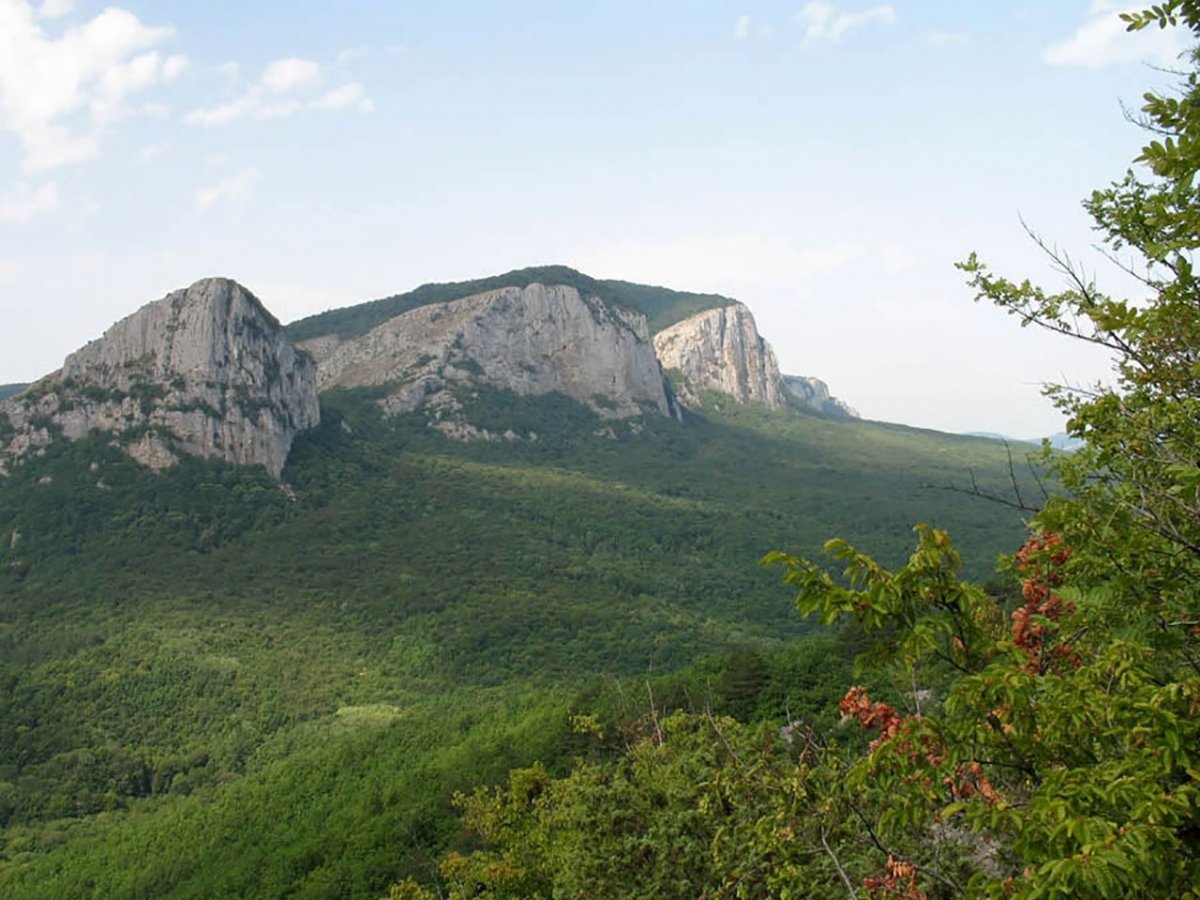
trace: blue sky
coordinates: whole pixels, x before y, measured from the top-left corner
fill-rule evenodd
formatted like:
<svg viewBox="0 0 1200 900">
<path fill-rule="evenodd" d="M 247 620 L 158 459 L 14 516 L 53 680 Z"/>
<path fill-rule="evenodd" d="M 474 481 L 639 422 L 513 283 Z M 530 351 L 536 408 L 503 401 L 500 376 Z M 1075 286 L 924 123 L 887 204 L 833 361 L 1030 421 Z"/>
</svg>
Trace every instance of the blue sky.
<svg viewBox="0 0 1200 900">
<path fill-rule="evenodd" d="M 975 248 L 1001 272 L 1055 281 L 1020 220 L 1082 260 L 1116 291 L 1129 288 L 1088 252 L 1094 237 L 1078 201 L 1124 172 L 1144 137 L 1121 113 L 1171 78 L 1151 65 L 1170 65 L 1184 44 L 1180 34 L 1123 35 L 1108 0 L 1040 2 L 645 2 L 234 3 L 0 0 L 0 382 L 32 380 L 137 306 L 209 274 L 238 278 L 284 321 L 439 281 L 478 277 L 527 265 L 562 262 L 594 275 L 730 294 L 749 304 L 787 372 L 816 375 L 866 416 L 947 430 L 991 430 L 1027 437 L 1058 430 L 1062 422 L 1039 394 L 1041 382 L 1102 378 L 1108 362 L 1095 353 L 1022 328 L 999 312 L 974 303 L 953 263 Z"/>
</svg>

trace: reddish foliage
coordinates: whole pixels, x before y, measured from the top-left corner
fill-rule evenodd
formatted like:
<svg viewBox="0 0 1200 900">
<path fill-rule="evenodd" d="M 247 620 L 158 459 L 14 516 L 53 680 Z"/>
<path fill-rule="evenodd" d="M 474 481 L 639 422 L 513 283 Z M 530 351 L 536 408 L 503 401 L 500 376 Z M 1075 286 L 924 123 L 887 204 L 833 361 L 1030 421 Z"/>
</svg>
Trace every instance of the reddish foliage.
<svg viewBox="0 0 1200 900">
<path fill-rule="evenodd" d="M 1070 551 L 1055 533 L 1045 533 L 1030 537 L 1017 554 L 1018 565 L 1025 578 L 1022 583 L 1022 595 L 1027 603 L 1013 613 L 1013 634 L 1015 645 L 1026 653 L 1027 661 L 1023 668 L 1030 673 L 1040 674 L 1060 663 L 1075 669 L 1080 663 L 1080 658 L 1068 644 L 1050 644 L 1049 639 L 1051 630 L 1045 622 L 1055 623 L 1063 616 L 1074 612 L 1075 607 L 1052 591 L 1063 583 L 1063 576 L 1060 570 L 1070 557 Z"/>
<path fill-rule="evenodd" d="M 917 868 L 913 863 L 897 859 L 889 854 L 887 862 L 887 875 L 867 876 L 863 882 L 864 886 L 872 900 L 880 900 L 880 898 L 901 898 L 901 900 L 927 900 L 928 894 L 918 889 L 916 884 Z"/>
<path fill-rule="evenodd" d="M 901 752 L 906 752 L 911 763 L 922 760 L 930 766 L 937 767 L 946 761 L 945 746 L 927 734 L 914 739 L 909 728 L 917 719 L 912 716 L 902 716 L 886 703 L 871 703 L 866 687 L 851 687 L 838 705 L 844 717 L 857 719 L 864 728 L 878 727 L 881 735 L 868 746 L 871 752 L 887 741 L 895 741 L 893 746 Z M 977 794 L 990 804 L 996 803 L 1000 798 L 979 762 L 957 766 L 954 776 L 947 776 L 942 780 L 953 796 L 966 799 Z"/>
<path fill-rule="evenodd" d="M 898 714 L 890 705 L 881 702 L 871 703 L 865 687 L 857 686 L 851 688 L 838 704 L 844 718 L 856 718 L 864 728 L 878 727 L 881 735 L 870 746 L 871 751 L 885 741 L 897 736 L 906 719 Z"/>
<path fill-rule="evenodd" d="M 944 783 L 955 797 L 962 799 L 967 799 L 977 794 L 989 804 L 994 804 L 998 802 L 1000 797 L 979 762 L 956 766 L 955 777 L 946 776 Z"/>
</svg>

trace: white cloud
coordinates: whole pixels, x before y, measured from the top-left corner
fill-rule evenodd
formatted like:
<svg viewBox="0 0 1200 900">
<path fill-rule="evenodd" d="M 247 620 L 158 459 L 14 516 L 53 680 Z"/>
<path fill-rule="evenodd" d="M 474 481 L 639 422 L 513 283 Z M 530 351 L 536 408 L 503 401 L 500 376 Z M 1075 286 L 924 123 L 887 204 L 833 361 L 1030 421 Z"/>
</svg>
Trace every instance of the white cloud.
<svg viewBox="0 0 1200 900">
<path fill-rule="evenodd" d="M 52 181 L 46 183 L 35 189 L 30 188 L 28 184 L 22 182 L 18 184 L 13 192 L 0 197 L 0 222 L 21 224 L 54 208 L 58 201 L 58 191 L 56 183 Z"/>
<path fill-rule="evenodd" d="M 1129 33 L 1120 17 L 1120 12 L 1141 9 L 1145 4 L 1124 5 L 1120 6 L 1107 0 L 1095 0 L 1091 6 L 1092 19 L 1077 29 L 1073 35 L 1048 47 L 1043 51 L 1042 61 L 1050 65 L 1096 68 L 1111 64 L 1149 62 L 1167 66 L 1177 63 L 1184 46 L 1175 29 L 1148 28 L 1139 32 Z"/>
<path fill-rule="evenodd" d="M 744 40 L 749 37 L 751 24 L 751 18 L 747 15 L 741 15 L 736 19 L 734 27 L 733 35 L 736 40 Z"/>
<path fill-rule="evenodd" d="M 163 57 L 153 48 L 175 34 L 172 28 L 147 26 L 129 11 L 110 7 L 83 24 L 69 27 L 58 37 L 49 36 L 37 18 L 63 14 L 67 8 L 63 3 L 46 3 L 37 11 L 25 0 L 0 0 L 0 130 L 14 134 L 25 151 L 21 166 L 28 172 L 43 171 L 89 158 L 98 151 L 101 134 L 107 125 L 132 112 L 127 102 L 135 95 L 180 75 L 187 63 L 183 56 Z"/>
<path fill-rule="evenodd" d="M 354 109 L 367 113 L 372 112 L 374 108 L 373 100 L 365 96 L 365 90 L 362 84 L 353 82 L 327 92 L 311 103 L 312 108 L 335 111 Z"/>
<path fill-rule="evenodd" d="M 195 201 L 197 208 L 202 210 L 207 209 L 219 202 L 228 201 L 241 201 L 246 199 L 251 195 L 259 174 L 256 168 L 250 167 L 244 169 L 233 175 L 223 179 L 213 186 L 199 190 L 195 195 Z"/>
<path fill-rule="evenodd" d="M 176 54 L 171 56 L 166 59 L 163 65 L 162 71 L 163 81 L 169 81 L 173 80 L 183 73 L 189 67 L 189 60 L 184 56 Z"/>
<path fill-rule="evenodd" d="M 804 30 L 804 44 L 823 42 L 837 43 L 847 34 L 869 24 L 893 24 L 896 20 L 895 10 L 890 4 L 874 6 L 858 12 L 842 11 L 832 4 L 824 2 L 810 2 L 797 13 L 795 20 Z"/>
<path fill-rule="evenodd" d="M 287 58 L 271 62 L 266 68 L 260 78 L 260 85 L 271 93 L 285 93 L 315 85 L 321 78 L 321 67 L 315 62 L 298 58 Z"/>
<path fill-rule="evenodd" d="M 314 97 L 312 91 L 323 81 L 324 73 L 321 66 L 313 61 L 295 58 L 272 61 L 254 84 L 243 93 L 226 103 L 191 111 L 185 118 L 188 123 L 207 127 L 225 125 L 242 118 L 268 119 L 285 118 L 305 109 L 373 111 L 374 106 L 361 83 L 353 82 L 328 91 Z M 227 63 L 220 68 L 232 86 L 239 75 L 235 64 Z"/>
<path fill-rule="evenodd" d="M 43 19 L 52 19 L 59 18 L 66 15 L 72 11 L 74 5 L 72 0 L 45 0 L 39 6 L 36 11 L 37 17 Z"/>
</svg>

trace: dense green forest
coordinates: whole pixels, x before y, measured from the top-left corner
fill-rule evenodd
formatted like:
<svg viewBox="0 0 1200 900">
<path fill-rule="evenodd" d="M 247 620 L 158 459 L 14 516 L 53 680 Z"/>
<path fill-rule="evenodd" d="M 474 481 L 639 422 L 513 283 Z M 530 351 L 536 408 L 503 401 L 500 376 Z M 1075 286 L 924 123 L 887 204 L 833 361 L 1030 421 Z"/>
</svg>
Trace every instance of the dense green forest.
<svg viewBox="0 0 1200 900">
<path fill-rule="evenodd" d="M 654 696 L 660 708 L 711 708 L 745 717 L 826 710 L 854 655 L 833 638 L 797 640 L 810 632 L 759 557 L 776 546 L 814 553 L 828 533 L 844 533 L 885 547 L 888 560 L 903 560 L 912 521 L 932 521 L 956 529 L 975 552 L 981 577 L 1022 535 L 1021 513 L 966 493 L 968 485 L 1006 497 L 1012 493 L 1008 452 L 998 442 L 716 402 L 683 422 L 655 417 L 615 425 L 563 396 L 524 398 L 494 390 L 463 398 L 471 419 L 496 431 L 537 432 L 537 441 L 455 443 L 428 429 L 421 415 L 383 420 L 370 390 L 327 393 L 321 426 L 296 441 L 281 487 L 260 471 L 192 459 L 154 476 L 98 436 L 53 447 L 0 484 L 1 815 L 0 888 L 6 896 L 279 896 L 376 896 L 402 877 L 435 878 L 437 856 L 460 840 L 451 794 L 542 758 L 562 772 L 584 742 L 568 728 L 568 709 L 635 719 Z M 1017 456 L 1018 486 L 1039 497 L 1033 474 Z"/>
</svg>

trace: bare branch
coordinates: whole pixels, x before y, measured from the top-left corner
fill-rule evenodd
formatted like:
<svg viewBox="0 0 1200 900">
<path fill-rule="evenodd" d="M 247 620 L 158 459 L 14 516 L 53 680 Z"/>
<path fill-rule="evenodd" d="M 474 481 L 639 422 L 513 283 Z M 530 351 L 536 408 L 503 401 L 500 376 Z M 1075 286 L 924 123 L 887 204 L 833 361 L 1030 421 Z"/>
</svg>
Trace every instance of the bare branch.
<svg viewBox="0 0 1200 900">
<path fill-rule="evenodd" d="M 826 838 L 826 829 L 822 824 L 821 831 L 821 841 L 826 853 L 831 860 L 836 870 L 848 891 L 851 900 L 857 900 L 858 894 L 856 890 L 833 850 L 830 846 Z"/>
</svg>

